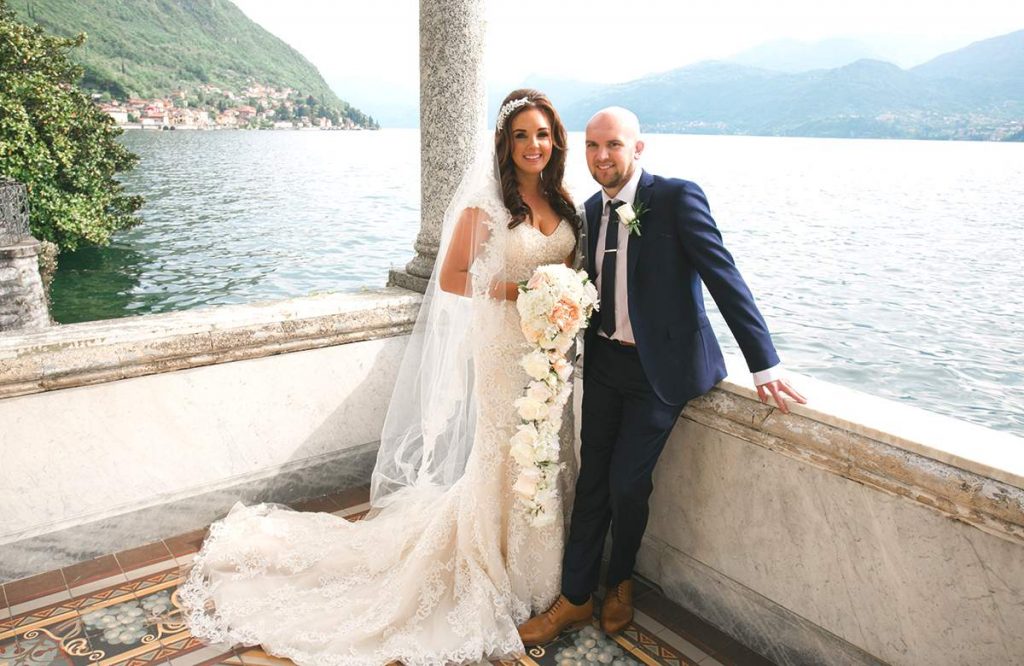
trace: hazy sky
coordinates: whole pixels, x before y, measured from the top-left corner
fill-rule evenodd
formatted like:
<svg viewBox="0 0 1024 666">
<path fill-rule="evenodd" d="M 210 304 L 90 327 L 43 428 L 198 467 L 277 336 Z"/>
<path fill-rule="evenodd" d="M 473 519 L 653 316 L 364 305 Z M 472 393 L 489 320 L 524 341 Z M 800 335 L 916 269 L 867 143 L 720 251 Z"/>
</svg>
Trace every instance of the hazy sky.
<svg viewBox="0 0 1024 666">
<path fill-rule="evenodd" d="M 518 83 L 531 74 L 594 81 L 617 82 L 701 60 L 725 57 L 765 42 L 787 38 L 810 41 L 839 37 L 870 38 L 904 66 L 971 42 L 1024 28 L 1024 0 L 709 0 L 700 4 L 683 0 L 485 0 L 488 19 L 488 79 L 505 83 Z M 316 65 L 329 82 L 356 76 L 370 77 L 383 83 L 414 87 L 418 76 L 418 0 L 233 0 L 249 17 L 299 50 Z"/>
</svg>

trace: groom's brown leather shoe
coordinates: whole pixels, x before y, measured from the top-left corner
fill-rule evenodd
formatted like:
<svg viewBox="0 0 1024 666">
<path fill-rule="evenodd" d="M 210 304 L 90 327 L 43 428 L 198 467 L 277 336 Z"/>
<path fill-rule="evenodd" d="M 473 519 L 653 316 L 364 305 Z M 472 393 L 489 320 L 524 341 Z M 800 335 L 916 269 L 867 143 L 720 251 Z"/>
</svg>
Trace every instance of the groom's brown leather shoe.
<svg viewBox="0 0 1024 666">
<path fill-rule="evenodd" d="M 580 606 L 572 603 L 563 595 L 559 597 L 547 611 L 532 618 L 517 628 L 523 644 L 528 647 L 543 644 L 551 641 L 564 631 L 571 629 L 577 629 L 589 624 L 593 615 L 593 603 L 592 598 Z"/>
<path fill-rule="evenodd" d="M 632 620 L 634 615 L 633 598 L 633 583 L 632 579 L 627 579 L 607 591 L 602 605 L 600 622 L 602 630 L 608 634 L 615 634 L 625 628 Z"/>
</svg>

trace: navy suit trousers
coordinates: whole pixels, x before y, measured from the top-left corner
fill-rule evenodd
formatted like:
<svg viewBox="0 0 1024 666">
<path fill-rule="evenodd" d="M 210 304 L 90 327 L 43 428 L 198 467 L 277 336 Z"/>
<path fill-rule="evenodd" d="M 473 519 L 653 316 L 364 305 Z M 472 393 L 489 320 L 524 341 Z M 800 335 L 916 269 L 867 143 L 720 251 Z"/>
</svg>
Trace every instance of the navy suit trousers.
<svg viewBox="0 0 1024 666">
<path fill-rule="evenodd" d="M 610 528 L 612 540 L 611 557 L 605 581 L 609 587 L 631 577 L 649 515 L 648 500 L 653 490 L 652 473 L 667 439 L 684 405 L 670 405 L 658 398 L 646 377 L 635 347 L 626 346 L 594 335 L 585 355 L 581 442 L 581 462 L 570 529 L 563 562 L 562 590 L 570 599 L 583 598 L 596 590 L 606 534 Z"/>
</svg>

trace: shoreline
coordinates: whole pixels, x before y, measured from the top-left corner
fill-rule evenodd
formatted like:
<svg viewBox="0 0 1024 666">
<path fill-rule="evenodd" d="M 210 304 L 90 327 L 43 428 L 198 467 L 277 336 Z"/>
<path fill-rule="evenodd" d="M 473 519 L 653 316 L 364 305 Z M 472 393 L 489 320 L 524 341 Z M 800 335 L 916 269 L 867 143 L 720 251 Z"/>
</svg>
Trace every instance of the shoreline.
<svg viewBox="0 0 1024 666">
<path fill-rule="evenodd" d="M 351 128 L 339 127 L 326 128 L 320 127 L 293 127 L 289 128 L 277 127 L 260 128 L 256 127 L 223 127 L 219 126 L 211 127 L 179 126 L 146 126 L 136 123 L 117 123 L 116 126 L 123 130 L 154 132 L 165 131 L 188 131 L 203 132 L 236 131 L 244 130 L 263 131 L 344 131 L 348 132 L 357 131 L 379 131 L 360 127 Z"/>
</svg>

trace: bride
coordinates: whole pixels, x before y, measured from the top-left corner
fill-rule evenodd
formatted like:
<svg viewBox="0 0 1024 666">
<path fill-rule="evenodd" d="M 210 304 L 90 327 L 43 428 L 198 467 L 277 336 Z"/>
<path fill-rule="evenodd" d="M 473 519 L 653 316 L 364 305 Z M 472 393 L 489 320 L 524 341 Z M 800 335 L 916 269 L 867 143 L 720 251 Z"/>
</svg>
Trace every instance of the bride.
<svg viewBox="0 0 1024 666">
<path fill-rule="evenodd" d="M 508 444 L 520 420 L 513 405 L 528 380 L 518 361 L 530 349 L 521 332 L 515 304 L 519 281 L 528 279 L 539 265 L 563 262 L 572 266 L 581 226 L 563 183 L 567 134 L 548 98 L 533 89 L 510 92 L 500 108 L 494 136 L 479 152 L 445 215 L 439 256 L 403 361 L 385 423 L 371 485 L 371 515 L 354 524 L 332 514 L 298 513 L 278 505 L 235 506 L 224 519 L 215 523 L 178 595 L 193 635 L 209 641 L 263 646 L 266 651 L 304 665 L 459 664 L 512 657 L 524 653 L 516 626 L 551 605 L 559 593 L 564 530 L 575 467 L 569 418 L 563 419 L 562 456 L 566 470 L 560 477 L 562 516 L 543 527 L 533 526 L 511 490 L 517 474 Z"/>
</svg>

